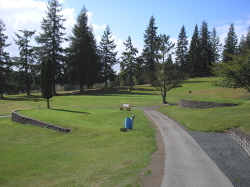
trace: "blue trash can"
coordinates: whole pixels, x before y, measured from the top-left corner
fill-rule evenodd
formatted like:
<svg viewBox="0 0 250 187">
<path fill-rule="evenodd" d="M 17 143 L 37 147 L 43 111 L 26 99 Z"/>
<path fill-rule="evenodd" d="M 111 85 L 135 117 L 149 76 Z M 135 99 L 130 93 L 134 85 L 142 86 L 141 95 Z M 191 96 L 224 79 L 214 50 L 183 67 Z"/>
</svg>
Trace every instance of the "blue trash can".
<svg viewBox="0 0 250 187">
<path fill-rule="evenodd" d="M 125 118 L 125 128 L 128 129 L 133 129 L 133 125 L 132 120 L 131 118 Z"/>
</svg>

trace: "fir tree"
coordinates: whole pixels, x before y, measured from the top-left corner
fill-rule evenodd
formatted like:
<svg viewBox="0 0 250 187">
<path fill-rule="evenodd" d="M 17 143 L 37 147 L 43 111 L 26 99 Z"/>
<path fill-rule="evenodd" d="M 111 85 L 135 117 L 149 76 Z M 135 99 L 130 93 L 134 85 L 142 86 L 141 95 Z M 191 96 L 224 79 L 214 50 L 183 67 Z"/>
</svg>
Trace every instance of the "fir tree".
<svg viewBox="0 0 250 187">
<path fill-rule="evenodd" d="M 15 34 L 18 40 L 14 39 L 15 43 L 19 46 L 20 54 L 19 52 L 20 56 L 18 59 L 19 74 L 21 72 L 23 72 L 23 77 L 19 77 L 19 81 L 20 80 L 23 82 L 20 84 L 24 84 L 25 89 L 28 96 L 30 95 L 30 91 L 33 78 L 35 78 L 31 76 L 34 75 L 34 66 L 35 68 L 34 61 L 35 61 L 34 56 L 35 56 L 34 51 L 35 53 L 34 46 L 33 48 L 30 44 L 30 41 L 32 37 L 35 33 L 35 31 L 19 30 L 22 34 L 22 36 L 16 33 Z"/>
<path fill-rule="evenodd" d="M 158 41 L 157 32 L 157 28 L 155 25 L 155 18 L 152 16 L 151 16 L 148 27 L 147 28 L 145 31 L 144 36 L 144 42 L 143 57 L 144 57 L 146 73 L 150 82 L 151 85 L 154 85 L 153 84 L 156 79 L 155 73 L 156 71 L 156 61 L 158 54 L 158 45 L 157 47 Z"/>
<path fill-rule="evenodd" d="M 164 63 L 170 54 L 169 54 L 174 47 L 176 45 L 174 44 L 171 42 L 170 43 L 170 38 L 169 34 L 167 37 L 165 34 L 160 34 L 158 37 L 158 43 L 157 45 L 158 49 L 157 62 L 162 63 Z"/>
<path fill-rule="evenodd" d="M 6 44 L 6 39 L 8 39 L 8 36 L 5 35 L 5 31 L 6 31 L 4 22 L 1 19 L 0 21 L 0 97 L 3 98 L 3 93 L 5 89 L 6 91 L 7 85 L 8 87 L 7 80 L 8 76 L 10 72 L 9 53 L 5 52 L 5 50 L 3 50 L 11 44 Z"/>
<path fill-rule="evenodd" d="M 212 63 L 214 60 L 212 48 L 211 39 L 211 34 L 208 30 L 208 25 L 206 21 L 203 21 L 202 24 L 200 31 L 200 38 L 199 36 L 200 44 L 200 65 L 199 76 L 203 77 L 205 76 L 209 76 L 211 75 L 210 68 L 212 65 Z"/>
<path fill-rule="evenodd" d="M 238 40 L 237 36 L 235 32 L 233 22 L 230 26 L 229 31 L 226 38 L 225 39 L 225 43 L 223 47 L 223 60 L 224 62 L 228 62 L 229 61 L 233 59 L 229 56 L 231 55 L 234 55 L 238 53 L 238 48 L 237 43 L 238 45 Z"/>
<path fill-rule="evenodd" d="M 185 71 L 189 69 L 188 66 L 188 61 L 187 63 L 188 59 L 187 60 L 188 56 L 188 42 L 186 34 L 185 26 L 183 25 L 180 32 L 177 43 L 176 52 L 175 51 L 176 55 L 176 63 L 181 66 L 183 71 Z"/>
<path fill-rule="evenodd" d="M 136 75 L 137 64 L 137 60 L 136 56 L 138 52 L 138 50 L 137 49 L 133 47 L 130 35 L 124 44 L 126 48 L 124 52 L 122 54 L 122 58 L 121 56 L 122 61 L 120 62 L 121 72 L 124 73 L 123 77 L 124 79 L 128 79 L 129 85 L 131 88 L 133 84 L 133 80 L 135 73 Z"/>
<path fill-rule="evenodd" d="M 63 83 L 63 60 L 64 58 L 63 53 L 64 51 L 61 44 L 67 40 L 64 36 L 67 33 L 64 33 L 65 28 L 62 23 L 66 21 L 60 13 L 62 10 L 62 6 L 63 5 L 59 4 L 58 0 L 49 0 L 47 7 L 46 18 L 43 18 L 42 22 L 41 23 L 41 28 L 43 32 L 41 33 L 35 38 L 38 44 L 42 45 L 41 46 L 38 50 L 40 58 L 41 60 L 45 56 L 50 56 L 53 64 L 52 69 L 53 67 L 53 93 L 56 94 L 56 92 L 55 85 L 59 83 Z"/>
<path fill-rule="evenodd" d="M 102 68 L 101 72 L 103 81 L 106 82 L 105 86 L 107 89 L 107 82 L 115 79 L 115 73 L 112 67 L 114 65 L 118 62 L 117 57 L 116 59 L 117 52 L 115 52 L 116 45 L 114 41 L 114 39 L 112 39 L 112 34 L 110 30 L 109 26 L 107 26 L 105 31 L 101 38 L 101 40 L 99 46 L 99 52 Z"/>
<path fill-rule="evenodd" d="M 217 37 L 217 32 L 215 28 L 214 28 L 211 35 L 211 42 L 212 46 L 213 58 L 214 56 L 213 62 L 218 62 L 220 61 L 222 44 L 220 43 L 220 39 L 218 35 Z"/>
<path fill-rule="evenodd" d="M 190 70 L 189 73 L 191 77 L 199 76 L 200 66 L 200 44 L 198 28 L 197 24 L 196 24 L 193 35 L 191 41 L 189 49 L 189 54 L 188 65 Z"/>
<path fill-rule="evenodd" d="M 98 75 L 97 74 L 100 70 L 98 63 L 98 52 L 92 29 L 88 24 L 87 9 L 83 7 L 77 19 L 77 22 L 74 26 L 72 30 L 73 36 L 70 37 L 70 46 L 68 50 L 69 52 L 69 67 L 71 83 L 78 83 L 80 86 L 80 91 L 83 92 L 83 85 L 88 85 L 88 87 L 92 87 L 92 86 L 96 81 Z"/>
</svg>

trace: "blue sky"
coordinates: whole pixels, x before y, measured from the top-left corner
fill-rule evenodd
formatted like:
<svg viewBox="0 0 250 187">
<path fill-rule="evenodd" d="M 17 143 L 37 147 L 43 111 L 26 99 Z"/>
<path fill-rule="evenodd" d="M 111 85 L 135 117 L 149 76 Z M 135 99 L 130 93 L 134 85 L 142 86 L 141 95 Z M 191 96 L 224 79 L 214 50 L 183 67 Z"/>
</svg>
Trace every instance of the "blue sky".
<svg viewBox="0 0 250 187">
<path fill-rule="evenodd" d="M 222 43 L 223 43 L 228 31 L 230 24 L 233 23 L 239 40 L 243 34 L 245 34 L 250 25 L 250 0 L 59 0 L 63 5 L 63 9 L 62 13 L 67 20 L 65 24 L 67 34 L 69 35 L 81 8 L 85 5 L 89 13 L 89 20 L 93 25 L 96 38 L 99 41 L 107 24 L 110 26 L 113 35 L 120 55 L 124 48 L 123 42 L 131 35 L 133 45 L 141 51 L 144 45 L 143 38 L 143 34 L 149 23 L 150 17 L 154 15 L 158 34 L 163 34 L 170 35 L 171 41 L 176 42 L 182 25 L 186 27 L 187 37 L 191 38 L 196 24 L 200 27 L 203 20 L 207 21 L 210 31 L 215 27 Z M 40 27 L 40 23 L 45 14 L 47 0 L 0 0 L 0 17 L 4 22 L 6 26 L 6 33 L 9 37 L 9 41 L 12 45 L 5 49 L 13 55 L 18 55 L 18 49 L 13 42 L 14 32 L 18 32 L 19 29 L 34 30 L 41 32 Z M 116 66 L 115 69 L 118 70 L 120 66 Z"/>
</svg>

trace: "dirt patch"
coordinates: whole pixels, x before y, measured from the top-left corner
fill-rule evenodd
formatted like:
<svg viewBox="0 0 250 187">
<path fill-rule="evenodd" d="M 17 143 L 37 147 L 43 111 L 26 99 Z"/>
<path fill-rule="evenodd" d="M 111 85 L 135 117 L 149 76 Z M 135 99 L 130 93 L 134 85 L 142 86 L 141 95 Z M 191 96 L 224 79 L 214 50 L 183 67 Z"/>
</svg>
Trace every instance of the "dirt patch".
<svg viewBox="0 0 250 187">
<path fill-rule="evenodd" d="M 165 147 L 163 139 L 161 133 L 158 128 L 156 124 L 146 115 L 146 116 L 151 123 L 149 124 L 156 130 L 156 134 L 155 138 L 157 142 L 157 144 L 158 150 L 152 154 L 151 158 L 151 162 L 147 167 L 142 170 L 139 177 L 142 179 L 142 187 L 160 187 L 163 179 L 164 174 L 165 158 Z"/>
</svg>

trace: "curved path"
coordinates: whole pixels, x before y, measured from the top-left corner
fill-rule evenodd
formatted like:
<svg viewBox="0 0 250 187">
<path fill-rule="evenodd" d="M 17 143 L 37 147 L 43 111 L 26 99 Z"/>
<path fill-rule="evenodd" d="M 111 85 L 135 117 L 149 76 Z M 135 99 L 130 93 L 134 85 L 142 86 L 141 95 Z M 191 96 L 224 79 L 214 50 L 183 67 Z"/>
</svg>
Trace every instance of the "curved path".
<svg viewBox="0 0 250 187">
<path fill-rule="evenodd" d="M 145 106 L 144 112 L 151 120 L 155 122 L 159 129 L 162 135 L 165 146 L 166 157 L 165 158 L 165 171 L 161 187 L 223 187 L 234 187 L 230 181 L 218 167 L 197 143 L 194 139 L 172 120 L 158 111 L 153 108 L 146 108 Z"/>
</svg>

